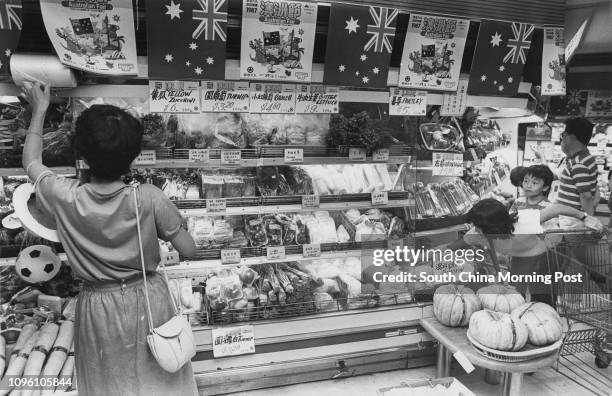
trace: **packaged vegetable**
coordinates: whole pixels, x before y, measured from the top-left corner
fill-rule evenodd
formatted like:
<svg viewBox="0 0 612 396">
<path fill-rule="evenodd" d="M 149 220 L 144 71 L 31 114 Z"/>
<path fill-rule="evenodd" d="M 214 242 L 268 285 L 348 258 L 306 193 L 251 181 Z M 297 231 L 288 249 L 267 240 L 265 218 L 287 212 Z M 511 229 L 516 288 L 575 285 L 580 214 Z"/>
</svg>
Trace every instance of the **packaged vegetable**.
<svg viewBox="0 0 612 396">
<path fill-rule="evenodd" d="M 340 243 L 349 242 L 350 240 L 350 236 L 343 225 L 340 225 L 337 230 L 337 241 Z"/>
<path fill-rule="evenodd" d="M 214 227 L 212 218 L 208 217 L 203 217 L 198 216 L 194 217 L 188 217 L 188 230 L 198 248 L 208 248 L 210 244 L 213 237 L 213 233 Z"/>
<path fill-rule="evenodd" d="M 280 175 L 277 168 L 272 166 L 265 166 L 263 167 L 258 167 L 256 173 L 256 184 L 259 191 L 262 196 L 278 196 L 280 187 Z"/>
<path fill-rule="evenodd" d="M 327 293 L 331 295 L 341 292 L 338 284 L 336 280 L 327 278 L 323 278 L 322 280 L 323 284 L 316 289 L 314 293 Z"/>
<path fill-rule="evenodd" d="M 282 245 L 283 240 L 282 231 L 282 227 L 280 223 L 272 216 L 267 216 L 269 217 L 264 218 L 266 233 L 268 241 L 268 245 L 273 246 L 278 246 Z"/>
<path fill-rule="evenodd" d="M 245 232 L 246 236 L 250 243 L 254 247 L 259 247 L 267 245 L 269 243 L 263 221 L 264 220 L 256 216 L 245 216 Z"/>
<path fill-rule="evenodd" d="M 202 190 L 203 194 L 202 194 L 205 199 L 216 199 L 223 198 L 223 178 L 214 176 L 206 176 L 202 175 Z"/>
<path fill-rule="evenodd" d="M 347 218 L 352 224 L 356 224 L 358 219 L 360 218 L 361 214 L 358 209 L 350 209 L 345 212 L 345 214 Z"/>
<path fill-rule="evenodd" d="M 227 243 L 232 239 L 233 235 L 233 230 L 226 220 L 218 219 L 214 221 L 213 229 L 213 233 L 212 235 L 214 243 L 219 244 L 223 244 Z"/>
<path fill-rule="evenodd" d="M 314 298 L 315 304 L 318 310 L 322 311 L 333 310 L 336 308 L 336 303 L 332 296 L 325 292 L 318 292 L 314 294 Z"/>
<path fill-rule="evenodd" d="M 238 248 L 247 247 L 248 245 L 248 241 L 243 231 L 239 230 L 234 230 L 232 239 L 229 242 L 229 247 L 232 248 Z"/>
<path fill-rule="evenodd" d="M 244 285 L 247 286 L 252 286 L 253 284 L 259 277 L 258 273 L 249 267 L 247 266 L 243 266 L 238 269 L 238 274 L 239 278 Z"/>
<path fill-rule="evenodd" d="M 223 197 L 228 198 L 243 197 L 244 183 L 242 178 L 234 176 L 226 176 L 223 178 L 222 195 Z"/>
</svg>

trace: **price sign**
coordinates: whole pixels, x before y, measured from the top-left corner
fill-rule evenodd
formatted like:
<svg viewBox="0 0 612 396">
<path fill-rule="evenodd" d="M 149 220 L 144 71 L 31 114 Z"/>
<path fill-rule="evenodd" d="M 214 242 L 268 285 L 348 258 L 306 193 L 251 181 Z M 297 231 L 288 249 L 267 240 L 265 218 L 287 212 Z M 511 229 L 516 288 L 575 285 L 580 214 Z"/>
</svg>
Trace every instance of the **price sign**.
<svg viewBox="0 0 612 396">
<path fill-rule="evenodd" d="M 155 165 L 156 163 L 156 154 L 155 150 L 142 150 L 138 157 L 134 160 L 132 165 L 136 166 L 149 165 Z"/>
<path fill-rule="evenodd" d="M 189 152 L 189 162 L 208 162 L 209 160 L 209 151 L 206 149 L 190 149 Z"/>
<path fill-rule="evenodd" d="M 304 152 L 303 148 L 289 148 L 284 150 L 284 159 L 285 163 L 302 163 L 304 160 Z"/>
<path fill-rule="evenodd" d="M 269 260 L 273 260 L 284 259 L 286 256 L 285 251 L 285 247 L 283 246 L 276 246 L 272 247 L 267 247 L 267 259 Z"/>
<path fill-rule="evenodd" d="M 208 199 L 206 200 L 206 204 L 207 212 L 222 212 L 226 211 L 226 199 L 222 198 L 218 199 Z"/>
<path fill-rule="evenodd" d="M 272 84 L 250 83 L 250 113 L 294 113 L 296 101 L 295 98 L 295 86 L 290 84 Z"/>
<path fill-rule="evenodd" d="M 199 83 L 192 81 L 153 81 L 149 81 L 149 108 L 151 113 L 200 113 L 200 104 Z"/>
<path fill-rule="evenodd" d="M 226 250 L 221 250 L 221 263 L 224 264 L 233 264 L 240 263 L 241 261 L 241 254 L 239 249 L 224 249 Z"/>
<path fill-rule="evenodd" d="M 389 149 L 378 149 L 373 152 L 373 158 L 372 158 L 374 162 L 388 162 L 389 160 Z"/>
<path fill-rule="evenodd" d="M 221 153 L 221 165 L 234 166 L 239 166 L 241 163 L 241 150 L 222 150 Z"/>
<path fill-rule="evenodd" d="M 365 161 L 366 159 L 366 155 L 367 153 L 365 149 L 361 148 L 349 148 L 349 161 Z"/>
<path fill-rule="evenodd" d="M 302 245 L 303 253 L 303 257 L 305 258 L 309 258 L 320 257 L 321 255 L 321 245 L 319 244 L 304 244 L 306 245 Z"/>
<path fill-rule="evenodd" d="M 388 203 L 388 192 L 384 191 L 375 191 L 371 193 L 371 199 L 372 205 L 387 205 Z"/>
<path fill-rule="evenodd" d="M 297 87 L 298 92 L 296 96 L 296 106 L 295 113 L 316 114 L 334 114 L 339 112 L 339 88 L 335 87 L 328 87 L 320 85 L 301 85 Z"/>
<path fill-rule="evenodd" d="M 393 88 L 390 90 L 389 101 L 389 115 L 396 115 L 405 116 L 414 115 L 426 115 L 427 97 L 427 91 L 410 90 L 399 88 Z"/>
<path fill-rule="evenodd" d="M 244 81 L 202 81 L 201 94 L 202 112 L 248 112 L 250 107 L 250 94 L 249 83 Z"/>
<path fill-rule="evenodd" d="M 441 116 L 461 116 L 464 114 L 467 107 L 467 93 L 468 79 L 460 79 L 458 83 L 458 88 L 456 92 L 446 93 L 443 94 L 443 104 L 440 111 Z"/>
<path fill-rule="evenodd" d="M 302 208 L 318 208 L 320 205 L 320 197 L 317 195 L 305 195 L 303 196 L 302 197 Z"/>
<path fill-rule="evenodd" d="M 248 326 L 212 328 L 213 356 L 216 358 L 241 355 L 255 353 L 254 330 L 253 325 L 246 325 Z"/>
<path fill-rule="evenodd" d="M 434 152 L 432 159 L 433 164 L 432 175 L 435 176 L 463 176 L 463 155 L 459 153 L 438 153 Z"/>
</svg>

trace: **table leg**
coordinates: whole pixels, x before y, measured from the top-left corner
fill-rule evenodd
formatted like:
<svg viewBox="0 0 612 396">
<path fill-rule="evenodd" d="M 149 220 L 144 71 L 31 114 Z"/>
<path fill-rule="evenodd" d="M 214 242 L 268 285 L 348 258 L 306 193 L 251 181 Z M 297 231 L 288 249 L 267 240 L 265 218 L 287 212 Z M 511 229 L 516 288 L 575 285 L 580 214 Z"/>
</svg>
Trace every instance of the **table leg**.
<svg viewBox="0 0 612 396">
<path fill-rule="evenodd" d="M 442 378 L 451 376 L 450 375 L 451 357 L 450 351 L 442 344 L 438 342 L 438 354 L 437 367 L 436 378 Z"/>
<path fill-rule="evenodd" d="M 521 390 L 523 379 L 523 373 L 514 373 L 505 372 L 503 375 L 502 385 L 501 392 L 502 396 L 521 396 Z"/>
</svg>

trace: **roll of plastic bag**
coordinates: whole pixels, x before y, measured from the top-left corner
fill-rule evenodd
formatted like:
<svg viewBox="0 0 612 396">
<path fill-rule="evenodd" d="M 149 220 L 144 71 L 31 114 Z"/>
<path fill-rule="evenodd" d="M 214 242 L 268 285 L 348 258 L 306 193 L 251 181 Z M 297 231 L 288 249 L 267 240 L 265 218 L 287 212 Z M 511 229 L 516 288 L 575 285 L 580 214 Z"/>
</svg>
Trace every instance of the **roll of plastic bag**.
<svg viewBox="0 0 612 396">
<path fill-rule="evenodd" d="M 10 63 L 11 75 L 16 86 L 23 86 L 24 81 L 37 82 L 49 84 L 54 88 L 73 88 L 77 86 L 77 81 L 74 72 L 68 67 L 62 64 L 56 56 L 43 54 L 22 54 L 16 53 L 11 56 Z"/>
</svg>

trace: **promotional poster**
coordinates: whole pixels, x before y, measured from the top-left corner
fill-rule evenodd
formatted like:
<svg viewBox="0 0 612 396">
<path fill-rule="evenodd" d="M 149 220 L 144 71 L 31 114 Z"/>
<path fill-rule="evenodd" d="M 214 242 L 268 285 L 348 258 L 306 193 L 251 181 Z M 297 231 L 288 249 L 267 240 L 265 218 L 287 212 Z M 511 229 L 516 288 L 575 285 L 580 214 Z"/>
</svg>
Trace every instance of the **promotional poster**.
<svg viewBox="0 0 612 396">
<path fill-rule="evenodd" d="M 313 3 L 277 0 L 245 0 L 243 4 L 241 53 L 240 60 L 240 77 L 244 79 L 265 80 L 276 80 L 302 82 L 310 82 L 312 77 L 312 63 L 317 14 L 317 5 Z"/>
<path fill-rule="evenodd" d="M 565 53 L 564 32 L 563 28 L 547 28 L 544 28 L 544 41 L 542 59 L 542 80 L 541 84 L 542 90 L 542 95 L 566 95 L 566 70 Z"/>
</svg>

